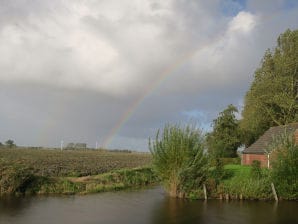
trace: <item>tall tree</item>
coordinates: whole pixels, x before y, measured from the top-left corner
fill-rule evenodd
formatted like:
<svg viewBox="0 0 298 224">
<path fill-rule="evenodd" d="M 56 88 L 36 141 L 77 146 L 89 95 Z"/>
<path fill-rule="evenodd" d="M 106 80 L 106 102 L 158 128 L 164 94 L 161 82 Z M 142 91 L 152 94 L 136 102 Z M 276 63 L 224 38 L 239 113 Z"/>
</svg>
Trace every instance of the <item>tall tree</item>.
<svg viewBox="0 0 298 224">
<path fill-rule="evenodd" d="M 241 144 L 240 132 L 239 125 L 239 121 L 237 120 L 235 115 L 238 111 L 236 107 L 232 105 L 230 105 L 219 114 L 218 118 L 213 121 L 213 131 L 207 135 L 208 150 L 217 157 L 237 157 L 237 149 Z"/>
<path fill-rule="evenodd" d="M 298 30 L 293 31 L 289 30 L 279 36 L 277 42 L 277 46 L 273 51 L 267 50 L 262 60 L 260 68 L 256 70 L 253 82 L 245 97 L 244 104 L 244 108 L 242 114 L 241 128 L 245 134 L 243 141 L 247 146 L 251 144 L 267 129 L 272 126 L 283 125 L 289 123 L 298 121 L 298 96 L 297 92 L 298 84 Z"/>
</svg>

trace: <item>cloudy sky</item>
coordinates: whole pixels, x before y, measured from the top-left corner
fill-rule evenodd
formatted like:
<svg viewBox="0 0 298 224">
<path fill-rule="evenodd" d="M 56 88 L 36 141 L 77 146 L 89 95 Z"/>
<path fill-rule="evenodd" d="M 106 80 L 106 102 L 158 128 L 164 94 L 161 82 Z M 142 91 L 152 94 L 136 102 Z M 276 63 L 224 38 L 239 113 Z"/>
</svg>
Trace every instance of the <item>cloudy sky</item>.
<svg viewBox="0 0 298 224">
<path fill-rule="evenodd" d="M 182 123 L 190 120 L 197 121 L 204 130 L 210 129 L 210 122 L 229 104 L 234 104 L 241 110 L 244 95 L 252 81 L 254 71 L 259 65 L 265 50 L 274 47 L 278 36 L 288 28 L 298 29 L 298 0 L 209 0 L 42 0 L 0 0 L 0 142 L 12 139 L 19 145 L 42 146 L 60 146 L 60 142 L 87 142 L 89 147 L 95 147 L 96 140 L 99 146 L 111 148 L 126 148 L 143 151 L 147 149 L 148 138 L 166 123 Z"/>
</svg>

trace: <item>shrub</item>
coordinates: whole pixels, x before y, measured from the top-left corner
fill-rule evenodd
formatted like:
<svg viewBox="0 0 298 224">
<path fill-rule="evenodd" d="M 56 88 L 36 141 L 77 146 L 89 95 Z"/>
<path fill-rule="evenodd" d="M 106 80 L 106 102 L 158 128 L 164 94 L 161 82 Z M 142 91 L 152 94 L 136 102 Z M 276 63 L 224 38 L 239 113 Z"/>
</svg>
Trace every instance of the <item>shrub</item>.
<svg viewBox="0 0 298 224">
<path fill-rule="evenodd" d="M 270 185 L 270 180 L 267 178 L 256 179 L 252 178 L 244 178 L 240 176 L 237 176 L 226 182 L 221 183 L 218 188 L 223 190 L 222 191 L 218 193 L 227 193 L 231 195 L 229 196 L 236 197 L 242 195 L 244 198 L 249 199 L 266 199 L 272 195 Z"/>
<path fill-rule="evenodd" d="M 274 145 L 274 151 L 276 159 L 272 163 L 272 180 L 275 185 L 279 195 L 285 198 L 293 199 L 298 197 L 298 145 L 295 144 L 294 140 L 291 135 L 285 133 L 275 140 Z"/>
<path fill-rule="evenodd" d="M 36 179 L 31 169 L 24 167 L 16 165 L 14 166 L 6 166 L 1 168 L 0 173 L 0 194 L 10 194 L 21 193 L 25 193 L 27 189 Z"/>
<path fill-rule="evenodd" d="M 214 181 L 216 185 L 224 178 L 225 174 L 224 166 L 222 160 L 219 158 L 215 158 L 212 162 L 214 166 L 209 170 L 209 178 L 210 180 L 210 178 Z M 210 181 L 208 180 L 208 181 L 209 183 Z"/>
<path fill-rule="evenodd" d="M 241 163 L 241 159 L 238 155 L 238 157 L 230 158 L 220 158 L 221 162 L 222 160 L 223 165 L 232 164 L 236 165 L 240 165 Z"/>
<path fill-rule="evenodd" d="M 262 176 L 261 164 L 260 161 L 256 160 L 253 160 L 252 165 L 251 173 L 251 177 L 255 178 L 256 179 L 260 179 Z"/>
<path fill-rule="evenodd" d="M 201 131 L 193 126 L 187 125 L 184 127 L 177 125 L 166 125 L 163 130 L 162 134 L 158 131 L 154 142 L 149 139 L 149 148 L 153 158 L 153 168 L 157 175 L 160 179 L 165 188 L 172 197 L 185 197 L 186 193 L 196 189 L 205 181 L 208 172 L 207 159 L 203 152 L 204 144 L 204 138 Z"/>
</svg>

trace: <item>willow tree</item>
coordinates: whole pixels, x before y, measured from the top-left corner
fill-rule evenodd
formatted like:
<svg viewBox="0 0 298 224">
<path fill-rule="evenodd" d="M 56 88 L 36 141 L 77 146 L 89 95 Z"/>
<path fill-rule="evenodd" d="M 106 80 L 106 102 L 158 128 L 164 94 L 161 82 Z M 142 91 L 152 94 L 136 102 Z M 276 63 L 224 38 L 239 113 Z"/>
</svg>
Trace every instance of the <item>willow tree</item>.
<svg viewBox="0 0 298 224">
<path fill-rule="evenodd" d="M 267 129 L 272 126 L 282 125 L 298 121 L 298 30 L 288 30 L 279 36 L 277 41 L 277 45 L 274 50 L 267 50 L 262 60 L 261 65 L 255 72 L 254 79 L 249 90 L 246 94 L 244 102 L 244 109 L 242 113 L 243 118 L 240 125 L 245 134 L 244 144 L 249 145 L 252 143 Z"/>
<path fill-rule="evenodd" d="M 205 179 L 208 171 L 206 155 L 204 153 L 204 136 L 201 130 L 191 125 L 182 126 L 178 125 L 166 125 L 161 133 L 159 129 L 153 142 L 149 138 L 149 148 L 153 158 L 153 166 L 154 170 L 159 177 L 164 187 L 171 197 L 183 197 L 193 190 L 201 186 Z"/>
</svg>

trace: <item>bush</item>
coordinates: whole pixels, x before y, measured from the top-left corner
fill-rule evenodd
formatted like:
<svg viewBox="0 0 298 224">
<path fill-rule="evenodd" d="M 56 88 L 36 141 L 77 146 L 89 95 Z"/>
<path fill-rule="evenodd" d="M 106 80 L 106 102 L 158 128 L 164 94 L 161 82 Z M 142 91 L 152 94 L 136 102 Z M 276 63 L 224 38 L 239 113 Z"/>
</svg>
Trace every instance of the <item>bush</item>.
<svg viewBox="0 0 298 224">
<path fill-rule="evenodd" d="M 14 166 L 6 166 L 1 168 L 0 173 L 0 194 L 8 194 L 25 193 L 28 188 L 29 188 L 36 179 L 31 169 L 24 167 L 16 165 Z"/>
<path fill-rule="evenodd" d="M 235 165 L 226 165 L 225 170 L 230 176 L 225 176 L 223 181 L 217 186 L 217 195 L 213 195 L 218 197 L 220 195 L 228 194 L 232 198 L 239 198 L 240 196 L 244 199 L 272 199 L 272 193 L 270 185 L 269 170 L 265 168 L 264 170 L 260 168 L 261 178 L 255 178 L 252 174 L 256 171 L 252 171 L 253 167 L 249 166 Z M 255 161 L 256 167 L 259 167 L 257 162 Z"/>
<path fill-rule="evenodd" d="M 276 159 L 272 163 L 272 180 L 275 185 L 279 195 L 284 198 L 293 199 L 298 198 L 298 145 L 295 144 L 294 140 L 291 135 L 286 134 L 279 137 L 274 144 L 275 148 L 273 153 L 275 154 Z"/>
<path fill-rule="evenodd" d="M 248 178 L 244 178 L 240 176 L 237 176 L 226 182 L 221 183 L 218 188 L 223 190 L 222 191 L 221 193 L 226 193 L 230 194 L 231 197 L 236 197 L 241 195 L 246 199 L 267 199 L 272 195 L 270 185 L 270 180 L 267 178 L 258 179 Z"/>
<path fill-rule="evenodd" d="M 149 148 L 153 157 L 153 168 L 157 175 L 160 179 L 165 188 L 172 197 L 185 197 L 187 193 L 193 191 L 202 185 L 202 184 L 206 179 L 208 171 L 207 158 L 203 153 L 204 145 L 204 138 L 201 131 L 193 126 L 187 125 L 184 127 L 177 125 L 165 125 L 161 136 L 159 131 L 157 132 L 155 141 L 151 142 L 149 139 Z"/>
<path fill-rule="evenodd" d="M 239 157 L 236 157 L 232 158 L 220 158 L 224 166 L 225 165 L 232 164 L 236 165 L 240 165 L 241 163 L 241 158 Z"/>
<path fill-rule="evenodd" d="M 256 160 L 255 159 L 252 163 L 251 176 L 256 179 L 260 179 L 262 176 L 261 164 L 260 161 Z"/>
<path fill-rule="evenodd" d="M 214 165 L 211 169 L 210 167 L 209 174 L 208 182 L 209 184 L 211 178 L 215 183 L 215 185 L 218 185 L 220 181 L 224 178 L 225 174 L 224 166 L 222 160 L 220 158 L 216 158 L 212 161 L 212 165 Z"/>
</svg>

